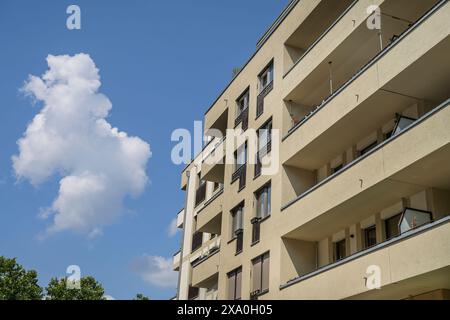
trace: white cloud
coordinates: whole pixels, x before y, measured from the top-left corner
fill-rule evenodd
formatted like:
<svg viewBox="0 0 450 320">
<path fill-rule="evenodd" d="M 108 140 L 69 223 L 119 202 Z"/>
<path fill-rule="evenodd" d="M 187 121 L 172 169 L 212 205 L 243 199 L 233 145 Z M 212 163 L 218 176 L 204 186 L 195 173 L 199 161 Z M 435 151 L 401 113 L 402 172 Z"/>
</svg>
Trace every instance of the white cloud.
<svg viewBox="0 0 450 320">
<path fill-rule="evenodd" d="M 170 224 L 167 231 L 169 236 L 169 237 L 173 237 L 177 234 L 178 230 L 177 223 L 177 218 L 174 218 L 170 223 Z"/>
<path fill-rule="evenodd" d="M 158 287 L 169 288 L 176 288 L 177 282 L 177 277 L 178 273 L 173 270 L 172 259 L 159 256 L 152 256 L 145 254 L 135 260 L 132 264 L 132 268 L 134 272 L 140 276 L 144 281 L 150 284 Z"/>
<path fill-rule="evenodd" d="M 123 199 L 128 196 L 136 197 L 142 193 L 147 183 L 146 165 L 151 154 L 149 144 L 137 137 L 133 137 L 111 126 L 106 119 L 113 105 L 107 97 L 98 91 L 101 85 L 99 71 L 88 54 L 47 56 L 48 70 L 42 77 L 30 76 L 23 89 L 26 94 L 43 103 L 43 107 L 28 126 L 22 138 L 18 140 L 19 154 L 12 157 L 14 170 L 19 179 L 28 179 L 35 187 L 55 175 L 60 176 L 59 193 L 52 205 L 41 213 L 42 218 L 54 218 L 47 230 L 47 234 L 67 230 L 83 233 L 93 237 L 101 234 L 101 227 L 114 222 L 123 211 Z"/>
</svg>

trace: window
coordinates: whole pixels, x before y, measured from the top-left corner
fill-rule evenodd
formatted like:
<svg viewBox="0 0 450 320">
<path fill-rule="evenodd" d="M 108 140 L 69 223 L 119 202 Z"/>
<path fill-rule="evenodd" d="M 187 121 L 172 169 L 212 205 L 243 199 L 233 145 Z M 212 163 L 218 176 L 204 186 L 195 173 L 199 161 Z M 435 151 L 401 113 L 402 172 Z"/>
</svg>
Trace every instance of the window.
<svg viewBox="0 0 450 320">
<path fill-rule="evenodd" d="M 269 252 L 268 252 L 252 260 L 252 279 L 251 298 L 256 298 L 258 294 L 259 294 L 269 291 L 269 266 L 270 256 Z"/>
<path fill-rule="evenodd" d="M 399 223 L 402 215 L 401 213 L 389 218 L 384 221 L 385 225 L 386 239 L 387 240 L 391 239 L 399 235 Z"/>
<path fill-rule="evenodd" d="M 199 183 L 198 187 L 196 191 L 196 197 L 195 206 L 196 206 L 205 200 L 206 196 L 206 181 L 202 180 L 201 181 L 200 174 L 198 174 L 198 179 Z"/>
<path fill-rule="evenodd" d="M 340 241 L 334 243 L 334 261 L 338 261 L 346 257 L 346 240 L 344 239 Z"/>
<path fill-rule="evenodd" d="M 199 288 L 195 287 L 189 286 L 188 293 L 188 300 L 194 300 L 198 298 L 199 294 Z"/>
<path fill-rule="evenodd" d="M 256 217 L 263 219 L 268 216 L 270 215 L 271 209 L 271 185 L 269 184 L 263 187 L 255 193 L 256 207 Z"/>
<path fill-rule="evenodd" d="M 377 242 L 376 237 L 376 227 L 374 226 L 372 226 L 365 229 L 364 230 L 364 247 L 365 249 L 373 246 L 376 245 Z"/>
<path fill-rule="evenodd" d="M 260 74 L 258 78 L 259 78 L 259 92 L 261 93 L 268 85 L 272 83 L 273 79 L 273 62 L 272 62 L 267 66 L 265 68 Z"/>
<path fill-rule="evenodd" d="M 408 127 L 416 121 L 416 119 L 404 116 L 398 115 L 397 116 L 396 124 L 393 130 L 392 136 L 394 136 L 396 135 Z"/>
<path fill-rule="evenodd" d="M 393 134 L 393 130 L 389 131 L 384 134 L 384 140 L 388 140 Z"/>
<path fill-rule="evenodd" d="M 258 151 L 256 156 L 255 169 L 255 177 L 258 177 L 261 173 L 261 169 L 262 165 L 261 161 L 264 156 L 268 154 L 271 150 L 272 126 L 272 121 L 271 119 L 261 127 L 258 131 Z"/>
<path fill-rule="evenodd" d="M 238 119 L 241 114 L 248 108 L 249 104 L 249 89 L 247 89 L 236 101 L 236 119 Z"/>
<path fill-rule="evenodd" d="M 377 141 L 376 141 L 372 143 L 371 144 L 364 148 L 359 151 L 359 155 L 361 156 L 367 153 L 371 150 L 377 146 Z"/>
<path fill-rule="evenodd" d="M 232 271 L 227 274 L 228 282 L 228 294 L 227 299 L 230 300 L 240 300 L 241 298 L 241 293 L 242 271 L 242 267 L 240 267 Z"/>
<path fill-rule="evenodd" d="M 231 212 L 232 221 L 231 230 L 231 239 L 235 238 L 238 231 L 243 229 L 243 227 L 242 223 L 243 219 L 244 203 L 241 203 L 241 204 L 234 208 Z"/>
<path fill-rule="evenodd" d="M 333 168 L 331 168 L 331 174 L 334 174 L 338 172 L 343 168 L 343 164 L 340 164 Z"/>
<path fill-rule="evenodd" d="M 244 165 L 246 164 L 247 158 L 247 143 L 245 143 L 242 145 L 236 150 L 234 155 L 235 159 L 235 172 L 239 169 Z"/>
<path fill-rule="evenodd" d="M 258 85 L 259 89 L 259 93 L 257 97 L 256 119 L 257 118 L 264 113 L 264 101 L 265 97 L 273 88 L 273 60 L 260 74 L 258 77 L 259 81 Z"/>
<path fill-rule="evenodd" d="M 198 249 L 202 246 L 203 238 L 203 233 L 197 231 L 193 233 L 192 240 L 192 252 L 196 251 Z"/>
</svg>

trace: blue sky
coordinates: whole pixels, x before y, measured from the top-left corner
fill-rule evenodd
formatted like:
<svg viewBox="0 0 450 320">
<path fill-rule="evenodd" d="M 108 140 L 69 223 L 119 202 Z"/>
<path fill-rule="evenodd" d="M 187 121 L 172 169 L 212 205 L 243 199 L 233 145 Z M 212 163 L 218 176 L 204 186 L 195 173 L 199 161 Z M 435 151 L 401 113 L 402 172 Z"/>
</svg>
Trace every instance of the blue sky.
<svg viewBox="0 0 450 320">
<path fill-rule="evenodd" d="M 145 280 L 132 269 L 135 261 L 144 255 L 170 258 L 179 246 L 179 234 L 171 237 L 168 233 L 169 225 L 183 204 L 184 194 L 179 189 L 180 167 L 171 163 L 170 154 L 173 144 L 169 138 L 175 128 L 193 129 L 193 120 L 201 120 L 204 112 L 231 78 L 232 69 L 245 63 L 254 50 L 256 42 L 289 0 L 165 1 L 21 1 L 0 1 L 0 64 L 1 68 L 0 87 L 0 255 L 15 257 L 27 268 L 38 270 L 41 285 L 46 285 L 51 276 L 64 276 L 67 266 L 74 264 L 81 266 L 82 275 L 92 275 L 103 283 L 107 294 L 120 299 L 128 299 L 141 292 L 155 299 L 165 299 L 175 295 L 175 288 L 163 287 Z M 89 54 L 99 70 L 102 84 L 99 91 L 107 96 L 112 103 L 112 109 L 107 119 L 112 125 L 149 143 L 152 154 L 145 168 L 150 181 L 137 199 L 126 199 L 123 214 L 112 224 L 103 228 L 103 234 L 91 240 L 86 235 L 66 230 L 51 235 L 42 241 L 38 237 L 48 226 L 51 221 L 37 218 L 41 209 L 49 207 L 57 196 L 61 177 L 56 173 L 35 188 L 27 179 L 17 181 L 10 157 L 19 153 L 17 143 L 34 117 L 42 107 L 42 103 L 33 104 L 31 99 L 18 92 L 30 74 L 40 76 L 48 69 L 46 55 L 73 55 L 81 52 Z M 74 3 L 82 8 L 82 29 L 69 31 L 66 27 L 66 7 Z"/>
</svg>

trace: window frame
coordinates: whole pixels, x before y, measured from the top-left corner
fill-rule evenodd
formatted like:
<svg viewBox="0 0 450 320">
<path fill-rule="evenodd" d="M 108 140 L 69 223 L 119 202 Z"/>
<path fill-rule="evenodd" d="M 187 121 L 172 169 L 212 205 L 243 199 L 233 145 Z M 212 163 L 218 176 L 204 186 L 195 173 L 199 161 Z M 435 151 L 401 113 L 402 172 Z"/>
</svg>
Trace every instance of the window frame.
<svg viewBox="0 0 450 320">
<path fill-rule="evenodd" d="M 342 239 L 333 243 L 334 248 L 333 249 L 334 256 L 333 258 L 334 262 L 337 262 L 347 257 L 347 239 L 345 238 L 343 239 Z M 344 253 L 342 257 L 338 258 L 338 251 L 340 247 L 341 244 L 343 244 L 343 253 Z"/>
<path fill-rule="evenodd" d="M 236 268 L 231 271 L 227 273 L 227 286 L 229 286 L 230 278 L 234 277 L 234 288 L 233 297 L 229 297 L 230 289 L 231 288 L 227 287 L 227 292 L 228 300 L 241 300 L 242 298 L 242 266 L 238 266 L 240 267 Z M 240 286 L 240 291 L 239 293 L 237 289 L 238 287 L 238 278 L 240 282 L 239 288 Z M 237 276 L 240 274 L 240 277 Z"/>
</svg>

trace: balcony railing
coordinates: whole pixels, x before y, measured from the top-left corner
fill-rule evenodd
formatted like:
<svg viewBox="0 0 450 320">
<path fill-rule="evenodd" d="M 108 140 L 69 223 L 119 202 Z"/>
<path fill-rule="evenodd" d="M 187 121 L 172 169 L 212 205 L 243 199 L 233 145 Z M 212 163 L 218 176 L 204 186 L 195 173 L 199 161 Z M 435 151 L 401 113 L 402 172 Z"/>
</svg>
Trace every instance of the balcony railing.
<svg viewBox="0 0 450 320">
<path fill-rule="evenodd" d="M 246 181 L 246 164 L 242 164 L 240 167 L 235 170 L 235 171 L 232 175 L 231 183 L 236 182 L 234 181 L 239 180 L 239 190 L 243 189 L 245 187 Z"/>
</svg>

